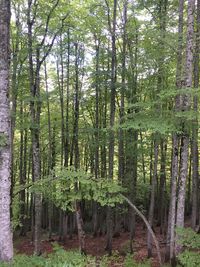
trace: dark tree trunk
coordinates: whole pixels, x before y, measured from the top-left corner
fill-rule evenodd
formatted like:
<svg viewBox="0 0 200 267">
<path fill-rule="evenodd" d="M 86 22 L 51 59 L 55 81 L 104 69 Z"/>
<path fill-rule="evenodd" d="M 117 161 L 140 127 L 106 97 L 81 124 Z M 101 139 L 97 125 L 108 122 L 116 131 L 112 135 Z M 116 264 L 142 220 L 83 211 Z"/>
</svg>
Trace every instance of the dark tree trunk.
<svg viewBox="0 0 200 267">
<path fill-rule="evenodd" d="M 111 73 L 111 85 L 110 106 L 110 121 L 109 142 L 109 155 L 108 159 L 109 163 L 108 175 L 111 180 L 113 179 L 113 175 L 114 155 L 114 149 L 115 143 L 114 130 L 112 129 L 114 125 L 115 119 L 115 106 L 116 84 L 116 68 L 117 64 L 116 59 L 116 27 L 117 5 L 117 0 L 114 0 L 113 5 L 113 18 L 112 25 L 111 27 L 110 18 L 108 22 L 110 30 L 112 42 L 112 52 Z M 106 249 L 110 256 L 112 253 L 112 246 L 113 224 L 113 212 L 111 207 L 107 207 L 107 242 Z M 110 9 L 107 1 L 106 0 L 108 11 L 108 13 Z"/>
<path fill-rule="evenodd" d="M 196 94 L 193 99 L 193 109 L 196 114 L 196 117 L 193 123 L 192 136 L 192 149 L 191 147 L 192 153 L 192 228 L 195 230 L 197 224 L 198 214 L 198 205 L 199 183 L 199 173 L 198 169 L 199 167 L 198 146 L 198 120 L 197 116 L 198 108 L 198 98 L 197 94 Z M 198 89 L 199 85 L 199 64 L 200 42 L 200 1 L 198 0 L 197 3 L 197 18 L 196 41 L 194 59 L 194 87 Z"/>
<path fill-rule="evenodd" d="M 156 192 L 157 176 L 158 156 L 159 151 L 159 147 L 157 138 L 158 138 L 157 134 L 156 134 L 154 142 L 154 159 L 153 170 L 153 174 L 151 184 L 150 204 L 149 211 L 148 222 L 152 229 L 153 226 L 154 217 L 155 201 Z M 148 251 L 148 257 L 152 257 L 152 237 L 150 232 L 148 231 L 147 243 Z"/>
</svg>

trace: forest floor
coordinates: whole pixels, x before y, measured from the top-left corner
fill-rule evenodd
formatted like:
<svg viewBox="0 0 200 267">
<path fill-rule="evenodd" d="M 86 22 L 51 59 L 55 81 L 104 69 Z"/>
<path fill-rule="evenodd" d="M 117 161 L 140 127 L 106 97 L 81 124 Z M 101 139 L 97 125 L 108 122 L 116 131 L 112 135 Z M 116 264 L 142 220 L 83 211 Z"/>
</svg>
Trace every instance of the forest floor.
<svg viewBox="0 0 200 267">
<path fill-rule="evenodd" d="M 113 247 L 114 255 L 111 259 L 110 267 L 123 267 L 123 262 L 126 255 L 129 249 L 129 233 L 120 233 L 120 236 L 113 238 Z M 134 253 L 134 259 L 138 262 L 142 262 L 147 260 L 147 245 L 146 241 L 147 237 L 147 232 L 142 224 L 138 224 L 136 230 L 136 234 L 133 245 Z M 106 236 L 94 237 L 90 235 L 86 235 L 85 243 L 86 247 L 86 251 L 88 255 L 96 256 L 97 258 L 106 255 L 105 247 L 106 241 Z M 27 237 L 15 237 L 14 241 L 16 253 L 31 255 L 33 254 L 33 242 L 31 242 L 30 235 L 25 236 Z M 65 243 L 59 242 L 58 243 L 67 250 L 78 249 L 78 238 L 75 234 L 72 239 L 68 239 Z M 53 242 L 48 240 L 48 238 L 44 235 L 42 239 L 42 253 L 51 253 L 53 250 Z M 160 244 L 161 252 L 164 256 L 164 249 L 165 245 L 164 240 L 164 236 L 159 234 L 159 228 L 156 228 L 155 230 L 157 238 Z M 152 267 L 159 267 L 157 255 L 154 246 L 153 251 L 153 256 L 151 260 L 152 264 Z M 53 240 L 58 241 L 58 237 L 53 235 Z"/>
</svg>

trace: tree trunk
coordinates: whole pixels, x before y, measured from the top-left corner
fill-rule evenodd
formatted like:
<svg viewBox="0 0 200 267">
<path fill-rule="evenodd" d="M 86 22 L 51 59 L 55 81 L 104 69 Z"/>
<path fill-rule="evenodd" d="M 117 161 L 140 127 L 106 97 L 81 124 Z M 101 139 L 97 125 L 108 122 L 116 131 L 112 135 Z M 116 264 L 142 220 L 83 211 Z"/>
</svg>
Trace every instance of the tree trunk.
<svg viewBox="0 0 200 267">
<path fill-rule="evenodd" d="M 29 72 L 30 88 L 30 92 L 32 99 L 30 102 L 31 121 L 32 125 L 31 126 L 32 148 L 33 158 L 32 156 L 33 163 L 32 161 L 33 166 L 32 171 L 33 176 L 32 177 L 33 181 L 36 181 L 40 179 L 40 149 L 39 134 L 40 112 L 40 104 L 38 100 L 39 98 L 39 90 L 40 76 L 39 78 L 40 64 L 39 62 L 40 58 L 40 52 L 37 48 L 36 55 L 36 69 L 34 72 L 33 53 L 33 38 L 32 31 L 33 23 L 31 20 L 31 16 L 32 2 L 33 1 L 29 0 L 28 11 L 28 16 L 27 20 L 28 26 L 28 42 L 29 48 L 28 52 L 29 62 Z M 40 235 L 41 221 L 42 201 L 42 197 L 40 193 L 35 193 L 34 198 L 34 253 L 39 256 L 41 252 L 40 243 Z M 38 101 L 33 101 L 36 100 Z"/>
<path fill-rule="evenodd" d="M 175 132 L 172 136 L 172 144 L 173 144 L 172 148 L 171 171 L 171 182 L 170 197 L 170 201 L 168 219 L 167 241 L 166 252 L 166 256 L 165 254 L 166 262 L 169 258 L 171 263 L 173 262 L 175 254 L 175 233 L 176 211 L 176 199 L 177 181 L 179 173 L 179 161 L 178 163 L 179 155 L 179 137 Z M 183 48 L 183 18 L 184 4 L 184 0 L 180 0 L 179 3 L 179 11 L 178 34 L 178 46 L 177 55 L 176 78 L 176 85 L 177 89 L 181 89 L 182 73 L 182 64 L 183 58 L 182 60 Z M 175 99 L 175 111 L 179 111 L 180 107 L 180 96 L 178 95 Z"/>
<path fill-rule="evenodd" d="M 69 140 L 69 99 L 70 95 L 69 91 L 70 87 L 70 30 L 68 27 L 67 36 L 68 43 L 67 50 L 67 80 L 66 97 L 66 114 L 65 131 L 66 129 L 65 138 L 65 167 L 68 167 L 69 157 L 69 147 L 70 149 Z"/>
<path fill-rule="evenodd" d="M 99 88 L 99 84 L 100 86 L 99 79 L 99 60 L 100 46 L 100 42 L 95 35 L 96 49 L 96 61 L 95 80 L 95 128 L 95 137 L 95 164 L 94 169 L 95 175 L 95 179 L 98 179 L 99 177 L 99 93 L 100 95 Z M 97 235 L 98 225 L 98 204 L 99 203 L 95 202 L 93 204 L 93 235 L 95 236 Z"/>
<path fill-rule="evenodd" d="M 119 124 L 121 124 L 124 122 L 124 118 L 125 112 L 124 113 L 125 105 L 125 100 L 126 80 L 126 61 L 127 35 L 126 31 L 127 17 L 127 1 L 125 1 L 123 7 L 123 41 L 122 54 L 122 58 L 121 83 L 121 88 L 120 93 L 121 97 L 119 115 Z M 121 128 L 119 129 L 118 138 L 118 178 L 120 182 L 122 182 L 124 177 L 125 171 L 125 165 L 124 136 L 124 130 Z M 115 218 L 116 216 L 114 235 L 119 237 L 120 233 L 120 217 L 118 209 L 115 209 Z"/>
<path fill-rule="evenodd" d="M 158 157 L 159 149 L 158 142 L 157 138 L 158 138 L 157 134 L 156 134 L 154 142 L 154 157 L 153 174 L 151 184 L 151 195 L 150 199 L 149 216 L 148 221 L 151 227 L 153 227 L 154 214 L 155 202 L 156 189 L 157 177 L 157 173 Z M 150 232 L 148 232 L 147 242 L 148 252 L 148 257 L 152 257 L 152 242 L 151 237 L 152 237 Z"/>
<path fill-rule="evenodd" d="M 196 114 L 196 117 L 193 123 L 192 136 L 192 149 L 191 147 L 192 153 L 192 228 L 195 230 L 197 222 L 198 214 L 198 204 L 199 182 L 199 173 L 198 169 L 199 167 L 198 146 L 198 120 L 197 116 L 198 108 L 198 99 L 197 92 L 193 99 L 193 109 Z M 199 64 L 200 42 L 200 0 L 198 0 L 197 3 L 197 18 L 196 41 L 194 59 L 194 88 L 198 89 L 199 85 Z"/>
<path fill-rule="evenodd" d="M 108 23 L 110 30 L 112 42 L 112 52 L 111 73 L 111 85 L 110 106 L 110 122 L 109 143 L 109 169 L 108 171 L 109 179 L 113 180 L 113 176 L 114 154 L 114 147 L 115 143 L 114 132 L 113 128 L 115 120 L 115 106 L 116 84 L 116 33 L 116 26 L 117 4 L 117 0 L 114 0 L 113 5 L 114 3 L 113 10 L 113 17 L 112 25 L 111 27 L 110 20 L 110 18 Z M 107 207 L 107 242 L 106 249 L 111 256 L 112 252 L 112 245 L 113 225 L 113 214 L 112 209 L 111 207 Z M 110 9 L 108 5 L 108 13 Z"/>
<path fill-rule="evenodd" d="M 13 248 L 11 227 L 10 220 L 10 192 L 11 186 L 10 177 L 11 155 L 11 127 L 10 108 L 8 96 L 9 94 L 9 63 L 10 53 L 9 49 L 10 31 L 10 0 L 1 0 L 0 3 L 0 128 L 0 193 L 0 261 L 10 261 L 13 256 Z"/>
<path fill-rule="evenodd" d="M 179 187 L 177 199 L 177 203 L 176 226 L 178 227 L 184 227 L 185 202 L 186 186 L 186 181 L 188 169 L 188 160 L 189 140 L 189 136 L 186 122 L 182 122 L 182 129 L 183 133 L 181 138 L 180 159 L 180 168 Z M 183 86 L 188 89 L 192 87 L 193 61 L 193 46 L 194 24 L 195 2 L 195 0 L 188 0 L 188 7 L 187 30 L 187 36 L 186 51 L 185 74 Z M 182 112 L 190 110 L 190 98 L 187 94 L 181 96 L 181 106 Z M 175 250 L 177 255 L 179 253 L 182 247 L 176 243 Z M 178 235 L 177 238 L 178 240 Z"/>
<path fill-rule="evenodd" d="M 166 199 L 166 159 L 167 145 L 166 141 L 162 140 L 161 141 L 161 160 L 160 175 L 160 179 L 159 196 L 159 207 L 158 207 L 160 211 L 159 213 L 159 217 L 160 233 L 162 234 L 164 231 L 164 225 L 165 225 L 164 221 L 164 217 L 166 208 L 166 203 L 165 205 Z"/>
</svg>

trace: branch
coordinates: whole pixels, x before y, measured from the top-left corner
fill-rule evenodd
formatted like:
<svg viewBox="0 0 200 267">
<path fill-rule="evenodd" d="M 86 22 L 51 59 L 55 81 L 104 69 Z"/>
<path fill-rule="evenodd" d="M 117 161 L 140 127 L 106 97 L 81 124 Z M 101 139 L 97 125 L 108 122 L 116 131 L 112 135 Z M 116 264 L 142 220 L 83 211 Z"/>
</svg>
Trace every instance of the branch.
<svg viewBox="0 0 200 267">
<path fill-rule="evenodd" d="M 113 33 L 111 25 L 110 13 L 110 9 L 109 4 L 107 0 L 105 0 L 106 6 L 107 6 L 108 18 L 108 24 L 109 30 L 111 34 L 112 36 L 113 34 Z"/>
<path fill-rule="evenodd" d="M 20 192 L 29 188 L 35 185 L 39 184 L 43 183 L 41 184 L 49 183 L 56 180 L 57 177 L 52 177 L 54 178 L 45 179 L 41 180 L 41 179 L 37 181 L 33 182 L 30 183 L 21 187 L 16 191 L 14 192 L 13 197 L 14 197 L 20 193 Z"/>
<path fill-rule="evenodd" d="M 40 46 L 43 46 L 44 43 L 47 35 L 49 24 L 52 14 L 55 9 L 58 5 L 60 0 L 56 0 L 55 4 L 54 4 L 49 13 L 47 17 L 45 28 L 45 32 L 42 40 L 40 44 Z"/>
<path fill-rule="evenodd" d="M 51 50 L 55 40 L 58 35 L 60 31 L 62 31 L 64 25 L 63 23 L 65 19 L 66 19 L 69 14 L 67 13 L 62 19 L 62 25 L 60 29 L 55 33 L 50 44 L 48 44 L 48 49 L 44 55 L 43 56 L 39 63 L 39 66 L 41 66 L 44 61 L 49 54 Z"/>
<path fill-rule="evenodd" d="M 162 262 L 160 250 L 159 243 L 149 223 L 145 217 L 137 208 L 128 198 L 121 194 L 120 194 L 123 199 L 131 206 L 138 215 L 144 222 L 146 225 L 148 230 L 151 234 L 155 244 L 157 252 L 158 260 L 159 260 L 159 264 L 161 267 L 162 263 Z"/>
<path fill-rule="evenodd" d="M 35 21 L 37 13 L 38 4 L 37 0 L 35 0 L 33 4 L 33 5 L 35 8 L 33 15 L 32 22 L 31 20 L 32 26 L 35 22 Z"/>
</svg>

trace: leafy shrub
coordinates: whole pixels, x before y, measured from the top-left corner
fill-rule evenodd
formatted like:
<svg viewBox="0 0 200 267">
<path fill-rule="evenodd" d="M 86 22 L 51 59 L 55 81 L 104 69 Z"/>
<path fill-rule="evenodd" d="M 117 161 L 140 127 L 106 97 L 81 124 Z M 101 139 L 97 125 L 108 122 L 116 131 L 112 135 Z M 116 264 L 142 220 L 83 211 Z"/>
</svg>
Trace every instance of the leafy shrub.
<svg viewBox="0 0 200 267">
<path fill-rule="evenodd" d="M 36 256 L 18 255 L 15 256 L 12 263 L 0 263 L 0 267 L 7 267 L 11 266 L 16 267 L 85 267 L 89 266 L 92 267 L 96 266 L 95 264 L 95 260 L 94 258 L 83 255 L 76 251 L 66 251 L 57 245 L 54 245 L 54 252 L 46 257 L 42 256 L 40 257 Z"/>
<path fill-rule="evenodd" d="M 179 237 L 179 243 L 188 248 L 192 248 L 197 249 L 195 248 L 200 248 L 200 235 L 198 235 L 195 231 L 190 228 L 177 228 L 176 231 Z"/>
<path fill-rule="evenodd" d="M 150 267 L 151 265 L 151 264 L 150 260 L 149 260 L 139 263 L 134 260 L 133 255 L 129 254 L 127 254 L 127 256 L 125 258 L 124 263 L 124 267 Z"/>
<path fill-rule="evenodd" d="M 186 249 L 178 256 L 178 258 L 182 266 L 187 267 L 200 267 L 200 255 L 199 251 L 195 251 L 195 250 L 200 249 L 200 236 L 194 231 L 190 228 L 178 228 L 176 231 L 178 235 L 179 239 L 179 243 L 183 245 Z"/>
<path fill-rule="evenodd" d="M 185 250 L 184 252 L 180 254 L 178 258 L 180 262 L 183 265 L 181 266 L 188 267 L 200 267 L 200 254 L 194 251 Z"/>
</svg>

